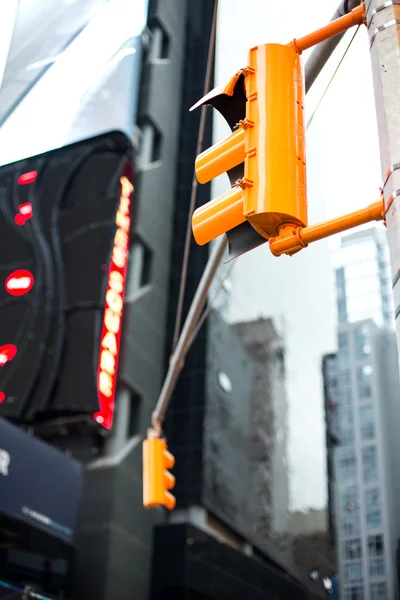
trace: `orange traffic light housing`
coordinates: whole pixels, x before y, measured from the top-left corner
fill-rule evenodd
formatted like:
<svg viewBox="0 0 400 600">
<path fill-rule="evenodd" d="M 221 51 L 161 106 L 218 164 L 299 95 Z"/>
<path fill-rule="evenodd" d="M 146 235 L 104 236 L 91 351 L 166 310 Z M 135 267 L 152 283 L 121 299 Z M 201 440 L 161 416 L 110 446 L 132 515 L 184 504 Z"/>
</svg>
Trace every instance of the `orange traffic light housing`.
<svg viewBox="0 0 400 600">
<path fill-rule="evenodd" d="M 288 222 L 304 227 L 307 222 L 306 174 L 304 112 L 304 89 L 300 56 L 293 45 L 265 44 L 250 49 L 248 67 L 236 73 L 227 86 L 214 90 L 196 105 L 210 103 L 224 115 L 232 129 L 232 134 L 197 157 L 195 168 L 199 183 L 205 183 L 225 172 L 230 175 L 232 187 L 229 191 L 196 210 L 192 220 L 193 234 L 198 244 L 202 245 L 226 232 L 230 243 L 230 253 L 236 256 L 262 243 L 278 233 L 281 223 Z"/>
<path fill-rule="evenodd" d="M 232 188 L 195 211 L 192 218 L 192 230 L 197 244 L 203 245 L 226 233 L 228 238 L 230 259 L 235 257 L 269 240 L 270 251 L 276 256 L 296 253 L 311 242 L 370 221 L 384 219 L 384 208 L 381 200 L 362 210 L 308 228 L 306 160 L 304 109 L 304 82 L 300 55 L 306 49 L 353 26 L 365 23 L 365 7 L 363 2 L 349 13 L 314 32 L 287 44 L 263 44 L 250 49 L 247 67 L 237 72 L 226 85 L 214 89 L 190 109 L 209 103 L 224 116 L 232 130 L 230 136 L 197 156 L 195 167 L 198 182 L 205 183 L 225 172 L 229 175 Z"/>
<path fill-rule="evenodd" d="M 150 437 L 143 442 L 143 504 L 145 508 L 152 508 L 162 506 L 172 511 L 176 504 L 176 498 L 168 491 L 174 488 L 175 484 L 175 478 L 169 471 L 175 465 L 175 459 L 172 454 L 168 451 L 166 443 L 164 439 L 157 437 Z"/>
</svg>

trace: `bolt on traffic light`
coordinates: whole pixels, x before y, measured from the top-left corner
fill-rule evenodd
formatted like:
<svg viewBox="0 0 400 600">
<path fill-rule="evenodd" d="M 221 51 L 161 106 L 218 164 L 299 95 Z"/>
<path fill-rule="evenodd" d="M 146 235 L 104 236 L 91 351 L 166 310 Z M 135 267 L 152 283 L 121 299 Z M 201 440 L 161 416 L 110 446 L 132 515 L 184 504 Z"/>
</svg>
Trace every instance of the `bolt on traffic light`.
<svg viewBox="0 0 400 600">
<path fill-rule="evenodd" d="M 248 66 L 235 74 L 226 86 L 214 89 L 191 109 L 206 103 L 215 107 L 226 119 L 232 130 L 229 137 L 205 151 L 197 157 L 195 168 L 199 183 L 205 183 L 225 172 L 230 176 L 231 189 L 195 211 L 192 220 L 193 233 L 197 244 L 204 245 L 224 233 L 228 235 L 230 258 L 235 257 L 265 242 L 270 238 L 279 234 L 280 227 L 287 222 L 299 228 L 307 225 L 306 166 L 304 113 L 304 90 L 301 59 L 293 45 L 265 44 L 250 49 Z"/>
<path fill-rule="evenodd" d="M 151 508 L 159 506 L 163 506 L 172 511 L 176 504 L 176 499 L 168 490 L 173 489 L 175 485 L 175 478 L 169 471 L 175 465 L 175 457 L 168 451 L 166 441 L 158 437 L 150 437 L 143 442 L 143 504 L 145 508 Z"/>
</svg>

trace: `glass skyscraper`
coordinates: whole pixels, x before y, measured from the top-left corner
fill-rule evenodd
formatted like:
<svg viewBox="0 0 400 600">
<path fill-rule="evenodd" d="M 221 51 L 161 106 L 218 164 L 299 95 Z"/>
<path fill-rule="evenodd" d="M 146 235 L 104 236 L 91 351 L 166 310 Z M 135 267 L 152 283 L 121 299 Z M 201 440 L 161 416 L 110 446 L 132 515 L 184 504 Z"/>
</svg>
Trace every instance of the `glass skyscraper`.
<svg viewBox="0 0 400 600">
<path fill-rule="evenodd" d="M 336 280 L 338 319 L 340 323 L 346 322 L 350 323 L 367 319 L 371 319 L 378 325 L 386 325 L 394 328 L 393 304 L 391 288 L 389 255 L 385 228 L 379 227 L 361 230 L 343 237 L 340 248 L 334 253 L 334 264 Z"/>
<path fill-rule="evenodd" d="M 342 598 L 346 600 L 394 600 L 397 596 L 396 547 L 399 534 L 398 520 L 399 496 L 397 454 L 398 442 L 396 433 L 399 423 L 400 399 L 395 335 L 393 331 L 394 320 L 390 284 L 388 253 L 384 228 L 371 228 L 343 237 L 340 249 L 334 255 L 337 296 L 338 326 L 338 353 L 330 359 L 330 372 L 334 371 L 335 377 L 330 377 L 331 396 L 336 400 L 340 443 L 335 453 L 335 509 Z"/>
</svg>

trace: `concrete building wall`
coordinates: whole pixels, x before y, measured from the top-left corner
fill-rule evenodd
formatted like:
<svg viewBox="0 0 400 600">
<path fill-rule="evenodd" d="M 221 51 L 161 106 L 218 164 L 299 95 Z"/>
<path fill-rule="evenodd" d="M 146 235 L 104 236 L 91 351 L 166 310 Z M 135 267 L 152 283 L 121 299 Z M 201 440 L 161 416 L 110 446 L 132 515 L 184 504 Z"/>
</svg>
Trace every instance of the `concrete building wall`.
<svg viewBox="0 0 400 600">
<path fill-rule="evenodd" d="M 234 324 L 233 328 L 252 359 L 254 366 L 254 378 L 250 402 L 250 408 L 252 424 L 251 448 L 253 492 L 251 495 L 249 511 L 253 514 L 256 527 L 261 535 L 273 542 L 282 552 L 288 552 L 289 504 L 288 447 L 288 412 L 286 388 L 285 357 L 283 343 L 271 319 L 258 319 L 254 321 Z"/>
</svg>

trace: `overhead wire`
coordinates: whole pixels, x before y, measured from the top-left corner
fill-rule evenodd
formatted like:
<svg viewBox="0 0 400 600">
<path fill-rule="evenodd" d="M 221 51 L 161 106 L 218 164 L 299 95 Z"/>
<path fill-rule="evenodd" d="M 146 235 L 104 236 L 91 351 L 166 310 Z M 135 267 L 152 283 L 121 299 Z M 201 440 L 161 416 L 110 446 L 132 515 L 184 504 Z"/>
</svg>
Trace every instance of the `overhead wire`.
<svg viewBox="0 0 400 600">
<path fill-rule="evenodd" d="M 316 114 L 332 84 L 351 46 L 361 26 L 359 24 L 357 28 L 352 36 L 339 62 L 334 71 L 317 104 L 306 125 L 306 129 L 308 129 L 314 119 Z"/>
<path fill-rule="evenodd" d="M 181 327 L 184 298 L 186 286 L 192 232 L 191 227 L 191 220 L 195 207 L 198 185 L 196 174 L 194 172 L 192 183 L 187 223 L 183 258 L 177 308 L 174 331 L 172 349 L 172 355 L 175 350 L 179 336 Z M 211 79 L 215 47 L 218 4 L 218 0 L 215 0 L 213 18 L 210 36 L 203 96 L 207 94 L 210 90 Z M 202 152 L 205 131 L 207 111 L 207 105 L 202 105 L 201 112 L 198 139 L 197 138 L 196 157 Z"/>
</svg>

